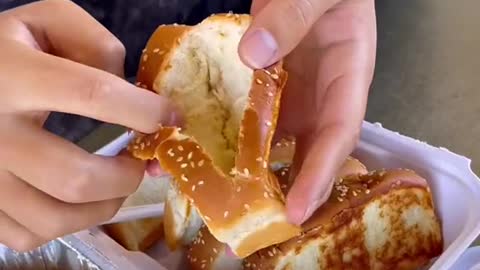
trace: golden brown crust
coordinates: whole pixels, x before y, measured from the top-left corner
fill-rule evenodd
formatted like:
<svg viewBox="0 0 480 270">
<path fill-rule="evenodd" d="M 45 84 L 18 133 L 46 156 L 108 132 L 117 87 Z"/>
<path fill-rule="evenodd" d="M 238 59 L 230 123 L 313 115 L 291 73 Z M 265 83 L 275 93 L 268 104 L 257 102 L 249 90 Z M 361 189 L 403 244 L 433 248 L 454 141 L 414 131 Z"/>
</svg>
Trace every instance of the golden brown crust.
<svg viewBox="0 0 480 270">
<path fill-rule="evenodd" d="M 417 204 L 426 209 L 433 210 L 433 202 L 426 181 L 411 170 L 398 169 L 389 171 L 377 171 L 366 174 L 352 174 L 347 177 L 337 179 L 334 190 L 328 201 L 317 210 L 314 214 L 303 226 L 303 234 L 278 245 L 274 245 L 260 251 L 244 259 L 244 269 L 273 269 L 286 256 L 296 256 L 307 244 L 315 246 L 322 254 L 319 263 L 322 269 L 344 269 L 345 267 L 355 269 L 371 269 L 371 255 L 366 247 L 365 226 L 362 216 L 366 205 L 375 200 L 379 200 L 381 205 L 401 205 L 402 209 L 406 209 L 411 204 Z M 381 255 L 373 254 L 373 258 L 378 265 L 375 269 L 414 269 L 425 264 L 430 259 L 440 254 L 442 247 L 441 234 L 437 231 L 437 235 L 430 236 L 421 234 L 418 229 L 407 228 L 403 223 L 395 222 L 392 229 L 396 232 L 396 236 L 390 234 L 388 238 L 392 245 L 397 245 L 410 235 L 416 234 L 412 251 L 394 251 L 388 245 L 379 250 L 386 253 Z M 312 242 L 322 238 L 323 244 L 319 242 Z M 341 256 L 348 253 L 348 260 Z M 424 196 L 419 199 L 419 192 Z M 434 216 L 433 222 L 438 222 Z"/>
<path fill-rule="evenodd" d="M 242 118 L 238 139 L 238 148 L 235 157 L 235 166 L 230 175 L 225 175 L 214 163 L 203 147 L 194 138 L 181 133 L 180 129 L 169 127 L 161 127 L 157 133 L 146 135 L 138 134 L 136 139 L 127 148 L 138 159 L 157 159 L 163 169 L 169 172 L 174 178 L 179 191 L 193 203 L 213 235 L 223 242 L 221 233 L 238 224 L 248 214 L 268 209 L 275 213 L 284 213 L 284 197 L 276 178 L 269 170 L 268 165 L 272 138 L 277 122 L 280 98 L 287 79 L 287 74 L 282 67 L 282 62 L 278 62 L 270 67 L 254 71 L 252 84 L 249 92 L 247 105 Z M 147 53 L 153 48 L 166 49 L 164 56 L 155 55 L 156 59 L 147 57 L 147 62 L 139 70 L 139 83 L 161 94 L 158 84 L 168 69 L 169 60 L 176 46 L 176 42 L 180 43 L 190 27 L 179 29 L 165 26 L 158 28 L 147 46 Z M 269 227 L 283 230 L 279 232 L 265 228 L 253 233 L 271 234 L 270 238 L 262 239 L 247 237 L 247 242 L 242 243 L 232 250 L 240 257 L 244 257 L 261 248 L 287 240 L 300 232 L 300 228 L 287 222 L 286 219 L 278 223 L 272 223 Z M 250 16 L 244 15 L 240 16 L 224 14 L 212 16 L 201 23 L 219 20 L 228 23 L 244 24 L 250 21 Z M 161 43 L 163 34 L 168 35 L 167 42 Z M 162 63 L 148 64 L 148 59 Z"/>
<path fill-rule="evenodd" d="M 104 225 L 103 228 L 107 234 L 126 249 L 132 251 L 145 251 L 151 247 L 154 244 L 163 238 L 163 218 L 149 218 L 127 222 Z"/>
<path fill-rule="evenodd" d="M 187 248 L 187 258 L 192 270 L 203 269 L 210 269 L 214 270 L 212 263 L 216 261 L 218 257 L 223 255 L 226 245 L 215 239 L 210 233 L 207 228 L 203 228 L 199 233 L 196 240 Z M 366 167 L 359 161 L 349 156 L 337 173 L 337 179 L 358 174 L 366 174 L 367 172 Z M 287 158 L 280 162 L 285 165 L 273 171 L 277 178 L 283 193 L 286 195 L 288 191 L 289 169 L 291 159 Z M 288 151 L 292 151 L 292 140 L 284 141 L 280 144 L 277 144 L 272 148 L 281 151 L 288 149 Z M 235 260 L 235 258 L 228 257 L 229 260 Z"/>
<path fill-rule="evenodd" d="M 196 237 L 188 247 L 186 251 L 186 255 L 190 270 L 219 270 L 228 269 L 230 270 L 241 269 L 241 259 L 231 257 L 230 255 L 226 254 L 226 245 L 220 242 L 211 234 L 206 226 L 203 226 L 199 231 Z M 225 265 L 219 266 L 218 260 L 222 257 L 230 262 Z M 229 268 L 225 268 L 229 265 Z"/>
<path fill-rule="evenodd" d="M 139 67 L 136 78 L 138 87 L 139 86 L 149 90 L 154 91 L 153 83 L 158 74 L 162 71 L 166 70 L 168 66 L 168 60 L 173 52 L 172 48 L 175 48 L 178 44 L 179 39 L 191 28 L 191 26 L 181 25 L 160 25 L 154 32 L 149 39 L 145 48 L 142 52 L 140 59 Z"/>
</svg>

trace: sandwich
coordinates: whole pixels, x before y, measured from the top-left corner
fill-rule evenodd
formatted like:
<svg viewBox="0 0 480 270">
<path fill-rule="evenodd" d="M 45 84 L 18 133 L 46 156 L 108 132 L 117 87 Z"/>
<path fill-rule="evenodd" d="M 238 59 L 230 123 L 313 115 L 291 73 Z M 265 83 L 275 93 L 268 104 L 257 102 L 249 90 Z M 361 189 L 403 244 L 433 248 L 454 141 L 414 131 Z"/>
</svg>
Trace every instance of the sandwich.
<svg viewBox="0 0 480 270">
<path fill-rule="evenodd" d="M 417 269 L 441 253 L 443 248 L 441 225 L 435 213 L 433 199 L 426 180 L 413 171 L 402 169 L 368 171 L 360 161 L 349 157 L 337 173 L 330 198 L 301 226 L 289 223 L 286 216 L 285 198 L 290 186 L 289 168 L 295 149 L 295 140 L 288 137 L 274 144 L 273 135 L 276 127 L 282 91 L 288 78 L 287 72 L 280 61 L 265 69 L 251 70 L 240 61 L 237 51 L 238 43 L 251 21 L 250 15 L 226 14 L 215 14 L 196 25 L 160 25 L 150 38 L 142 55 L 136 83 L 146 89 L 168 97 L 183 111 L 186 123 L 182 128 L 160 126 L 158 132 L 151 134 L 136 133 L 135 138 L 128 147 L 130 154 L 139 159 L 157 161 L 170 176 L 163 226 L 167 245 L 171 250 L 184 249 L 192 269 Z M 227 249 L 231 250 L 237 257 L 227 256 Z"/>
<path fill-rule="evenodd" d="M 281 61 L 265 69 L 253 70 L 242 63 L 237 52 L 238 43 L 251 21 L 250 15 L 226 14 L 215 14 L 195 26 L 175 25 L 166 25 L 158 27 L 149 40 L 143 54 L 137 77 L 138 85 L 169 98 L 182 110 L 185 120 L 184 128 L 161 126 L 155 134 L 142 134 L 136 133 L 136 137 L 128 147 L 128 151 L 135 157 L 144 160 L 156 160 L 165 171 L 173 176 L 172 186 L 193 205 L 202 221 L 217 240 L 230 246 L 237 256 L 245 257 L 261 249 L 287 240 L 300 233 L 301 228 L 287 221 L 285 206 L 285 198 L 274 175 L 268 165 L 273 136 L 277 121 L 281 95 L 287 79 L 287 74 Z"/>
</svg>

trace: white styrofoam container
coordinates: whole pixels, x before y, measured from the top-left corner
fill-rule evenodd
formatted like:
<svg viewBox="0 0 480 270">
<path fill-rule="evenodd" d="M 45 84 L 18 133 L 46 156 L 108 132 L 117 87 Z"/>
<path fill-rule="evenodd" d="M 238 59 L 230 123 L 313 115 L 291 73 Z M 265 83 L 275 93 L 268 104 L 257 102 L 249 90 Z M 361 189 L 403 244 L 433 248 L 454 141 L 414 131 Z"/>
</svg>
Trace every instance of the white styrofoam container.
<svg viewBox="0 0 480 270">
<path fill-rule="evenodd" d="M 453 270 L 480 270 L 480 246 L 476 246 L 478 247 L 472 247 L 466 250 L 466 251 L 455 263 L 451 268 Z"/>
<path fill-rule="evenodd" d="M 444 242 L 444 252 L 430 265 L 429 270 L 450 269 L 458 259 L 480 233 L 480 212 L 477 208 L 480 204 L 480 179 L 471 171 L 469 159 L 453 153 L 443 148 L 437 148 L 422 142 L 385 129 L 381 125 L 364 122 L 360 142 L 352 155 L 361 160 L 370 170 L 384 168 L 411 168 L 428 180 L 433 194 L 436 210 L 442 223 Z M 117 244 L 97 227 L 93 229 L 77 233 L 74 236 L 90 249 L 101 254 L 108 259 L 109 265 L 104 269 L 133 269 L 152 270 L 165 269 L 172 270 L 183 269 L 179 253 L 170 254 L 161 242 L 147 254 L 127 251 Z M 113 155 L 126 145 L 130 137 L 126 133 L 96 153 L 103 155 Z"/>
</svg>

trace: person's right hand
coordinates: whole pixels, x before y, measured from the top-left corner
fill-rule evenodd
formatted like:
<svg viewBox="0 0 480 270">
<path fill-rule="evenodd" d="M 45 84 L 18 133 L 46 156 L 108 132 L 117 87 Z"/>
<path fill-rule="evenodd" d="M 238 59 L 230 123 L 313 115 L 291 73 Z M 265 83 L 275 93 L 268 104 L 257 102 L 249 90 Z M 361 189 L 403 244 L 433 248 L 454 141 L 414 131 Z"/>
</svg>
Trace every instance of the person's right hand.
<svg viewBox="0 0 480 270">
<path fill-rule="evenodd" d="M 155 93 L 137 88 L 122 79 L 125 50 L 121 43 L 83 10 L 70 1 L 51 0 L 38 2 L 0 13 L 0 227 L 0 243 L 19 251 L 29 250 L 58 237 L 84 229 L 110 219 L 117 211 L 126 196 L 135 191 L 144 175 L 145 163 L 125 156 L 105 157 L 89 154 L 73 144 L 46 131 L 41 128 L 50 111 L 55 111 L 82 115 L 107 122 L 121 125 L 146 133 L 157 131 L 159 123 L 172 124 L 177 120 L 170 102 Z"/>
</svg>

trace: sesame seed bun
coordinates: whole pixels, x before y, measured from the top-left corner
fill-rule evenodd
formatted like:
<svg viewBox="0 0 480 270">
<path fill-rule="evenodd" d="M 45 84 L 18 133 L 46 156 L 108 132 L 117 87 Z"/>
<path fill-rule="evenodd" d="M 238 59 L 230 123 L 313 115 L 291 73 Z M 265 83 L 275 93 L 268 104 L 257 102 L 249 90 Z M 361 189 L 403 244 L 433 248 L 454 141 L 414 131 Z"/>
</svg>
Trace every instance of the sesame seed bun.
<svg viewBox="0 0 480 270">
<path fill-rule="evenodd" d="M 435 214 L 431 194 L 426 181 L 411 170 L 396 169 L 387 171 L 374 171 L 367 174 L 352 174 L 344 178 L 337 178 L 330 199 L 318 209 L 307 222 L 302 225 L 303 230 L 302 234 L 280 244 L 263 249 L 244 259 L 243 269 L 376 269 L 380 270 L 401 269 L 419 269 L 442 252 L 443 244 L 441 226 Z"/>
<path fill-rule="evenodd" d="M 237 256 L 245 257 L 260 249 L 282 242 L 299 234 L 302 228 L 287 222 L 285 200 L 277 179 L 268 166 L 272 139 L 277 122 L 281 94 L 287 79 L 287 74 L 281 61 L 265 69 L 252 70 L 242 63 L 237 53 L 238 43 L 251 21 L 250 15 L 217 14 L 194 26 L 160 26 L 151 37 L 143 54 L 138 75 L 138 85 L 169 97 L 184 113 L 186 124 L 184 129 L 173 127 L 161 127 L 156 134 L 138 134 L 128 148 L 133 157 L 145 160 L 158 160 L 162 168 L 174 176 L 174 186 L 195 208 L 206 226 L 216 239 L 229 245 Z"/>
<path fill-rule="evenodd" d="M 194 241 L 187 247 L 186 252 L 187 259 L 191 270 L 242 270 L 243 259 L 233 257 L 226 254 L 226 245 L 215 239 L 206 228 L 202 228 L 197 235 Z M 345 162 L 337 174 L 337 179 L 356 174 L 363 174 L 367 173 L 364 165 L 359 161 L 350 157 Z M 277 177 L 283 193 L 286 195 L 288 191 L 289 171 L 291 160 L 286 159 L 282 167 L 275 169 L 274 173 Z M 275 146 L 279 150 L 287 148 L 291 146 L 290 143 L 293 141 L 283 141 Z"/>
</svg>

